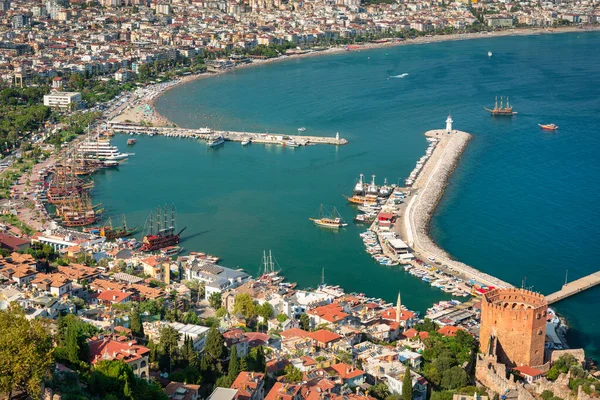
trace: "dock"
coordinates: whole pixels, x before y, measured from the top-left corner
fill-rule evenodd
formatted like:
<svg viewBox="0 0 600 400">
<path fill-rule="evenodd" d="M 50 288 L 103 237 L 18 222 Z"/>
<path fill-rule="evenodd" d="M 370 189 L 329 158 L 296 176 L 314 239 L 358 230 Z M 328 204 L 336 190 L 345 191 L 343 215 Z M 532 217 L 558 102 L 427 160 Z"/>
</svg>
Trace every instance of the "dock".
<svg viewBox="0 0 600 400">
<path fill-rule="evenodd" d="M 213 130 L 208 128 L 192 129 L 173 127 L 154 127 L 110 121 L 107 128 L 113 132 L 142 134 L 149 135 L 161 135 L 171 137 L 190 138 L 204 140 L 209 140 L 220 135 L 227 141 L 240 142 L 249 139 L 252 143 L 269 144 L 288 146 L 292 144 L 296 146 L 300 146 L 322 144 L 338 146 L 348 144 L 348 140 L 340 137 L 338 133 L 332 137 L 282 134 L 274 133 L 259 133 Z"/>
<path fill-rule="evenodd" d="M 567 283 L 558 291 L 547 296 L 546 297 L 547 302 L 549 305 L 557 302 L 600 284 L 600 271 L 596 272 L 571 282 Z"/>
</svg>

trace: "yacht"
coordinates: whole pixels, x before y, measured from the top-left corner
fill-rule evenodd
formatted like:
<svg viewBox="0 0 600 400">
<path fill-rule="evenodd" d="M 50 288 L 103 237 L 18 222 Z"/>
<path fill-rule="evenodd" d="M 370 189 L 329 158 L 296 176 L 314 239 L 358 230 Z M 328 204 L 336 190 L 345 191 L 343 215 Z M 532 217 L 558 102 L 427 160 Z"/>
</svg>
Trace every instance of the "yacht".
<svg viewBox="0 0 600 400">
<path fill-rule="evenodd" d="M 114 161 L 126 158 L 131 154 L 127 153 L 120 153 L 117 147 L 111 145 L 110 140 L 97 138 L 96 140 L 88 139 L 80 144 L 77 150 L 82 156 L 89 158 L 93 158 L 105 160 L 112 160 Z"/>
<path fill-rule="evenodd" d="M 210 147 L 215 147 L 220 145 L 224 143 L 225 141 L 224 137 L 221 135 L 217 135 L 209 140 L 206 144 Z"/>
<path fill-rule="evenodd" d="M 242 140 L 241 144 L 242 146 L 246 146 L 250 144 L 251 143 L 251 139 L 247 137 L 246 137 Z"/>
</svg>

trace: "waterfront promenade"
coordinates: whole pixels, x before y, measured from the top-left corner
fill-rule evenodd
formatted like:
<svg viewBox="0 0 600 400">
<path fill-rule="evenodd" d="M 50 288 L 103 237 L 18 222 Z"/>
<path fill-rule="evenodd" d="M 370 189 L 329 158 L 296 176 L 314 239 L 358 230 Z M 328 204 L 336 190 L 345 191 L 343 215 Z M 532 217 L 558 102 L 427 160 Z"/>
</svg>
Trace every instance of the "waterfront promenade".
<svg viewBox="0 0 600 400">
<path fill-rule="evenodd" d="M 207 128 L 197 129 L 189 129 L 174 127 L 149 127 L 110 121 L 108 125 L 109 129 L 115 132 L 143 134 L 150 135 L 160 135 L 172 137 L 193 138 L 205 140 L 209 140 L 220 135 L 227 141 L 241 142 L 248 139 L 253 143 L 267 144 L 288 145 L 293 141 L 296 145 L 311 145 L 315 144 L 344 145 L 349 141 L 336 135 L 332 137 L 281 134 L 273 133 L 258 133 L 211 130 Z"/>
<path fill-rule="evenodd" d="M 404 211 L 403 219 L 404 237 L 407 243 L 421 259 L 434 259 L 452 271 L 488 286 L 501 287 L 512 287 L 512 285 L 463 263 L 455 260 L 435 243 L 429 235 L 429 224 L 432 216 L 444 192 L 446 186 L 472 135 L 465 132 L 454 130 L 449 134 L 444 130 L 434 130 L 425 132 L 425 136 L 438 139 L 438 144 L 412 186 L 410 200 Z"/>
</svg>

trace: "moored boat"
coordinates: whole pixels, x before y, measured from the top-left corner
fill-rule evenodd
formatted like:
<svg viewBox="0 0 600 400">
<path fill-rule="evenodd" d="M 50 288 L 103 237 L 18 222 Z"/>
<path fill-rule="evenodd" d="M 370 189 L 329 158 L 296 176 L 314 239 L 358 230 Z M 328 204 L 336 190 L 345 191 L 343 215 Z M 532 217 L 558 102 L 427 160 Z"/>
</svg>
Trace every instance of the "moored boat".
<svg viewBox="0 0 600 400">
<path fill-rule="evenodd" d="M 215 147 L 220 145 L 224 143 L 225 142 L 225 138 L 221 135 L 217 135 L 209 140 L 206 144 L 210 147 Z"/>
<path fill-rule="evenodd" d="M 179 244 L 181 234 L 185 229 L 184 227 L 179 233 L 175 234 L 175 224 L 174 207 L 171 208 L 171 226 L 167 225 L 168 210 L 165 206 L 163 213 L 164 221 L 161 217 L 161 210 L 159 206 L 157 210 L 156 221 L 154 221 L 154 216 L 152 212 L 149 217 L 149 233 L 143 237 L 141 251 L 155 251 L 167 247 Z"/>
<path fill-rule="evenodd" d="M 247 137 L 245 138 L 241 141 L 241 145 L 244 146 L 246 146 L 250 144 L 251 143 L 251 139 Z"/>
<path fill-rule="evenodd" d="M 314 217 L 308 218 L 312 221 L 319 226 L 331 228 L 338 228 L 343 227 L 348 225 L 343 221 L 336 208 L 334 206 L 332 211 L 328 211 L 326 207 L 322 204 L 321 204 L 318 217 Z"/>
<path fill-rule="evenodd" d="M 180 253 L 183 249 L 181 246 L 170 246 L 160 249 L 160 254 L 165 257 L 172 257 Z"/>
</svg>

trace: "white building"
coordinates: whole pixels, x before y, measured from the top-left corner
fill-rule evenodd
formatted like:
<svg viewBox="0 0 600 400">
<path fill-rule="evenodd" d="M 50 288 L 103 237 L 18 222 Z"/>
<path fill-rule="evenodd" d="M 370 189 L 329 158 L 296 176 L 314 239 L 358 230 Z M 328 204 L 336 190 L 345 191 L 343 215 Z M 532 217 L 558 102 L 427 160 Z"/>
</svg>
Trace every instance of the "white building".
<svg viewBox="0 0 600 400">
<path fill-rule="evenodd" d="M 63 110 L 78 109 L 82 101 L 81 93 L 77 92 L 55 92 L 44 96 L 44 105 L 48 107 L 61 109 Z"/>
</svg>

